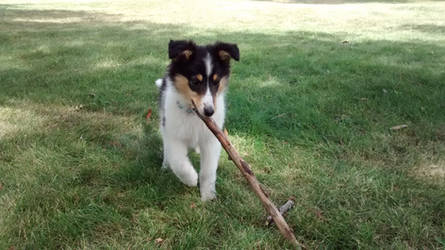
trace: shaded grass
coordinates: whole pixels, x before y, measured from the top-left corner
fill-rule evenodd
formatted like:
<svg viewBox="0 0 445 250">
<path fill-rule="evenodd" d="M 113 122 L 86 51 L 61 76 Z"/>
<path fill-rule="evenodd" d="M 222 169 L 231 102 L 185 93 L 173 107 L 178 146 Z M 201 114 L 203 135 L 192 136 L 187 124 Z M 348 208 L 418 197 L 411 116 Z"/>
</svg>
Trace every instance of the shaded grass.
<svg viewBox="0 0 445 250">
<path fill-rule="evenodd" d="M 444 140 L 444 69 L 445 47 L 436 41 L 369 39 L 342 43 L 345 37 L 334 32 L 288 30 L 222 31 L 180 24 L 162 24 L 145 20 L 128 22 L 116 20 L 125 14 L 93 13 L 84 11 L 21 9 L 31 7 L 4 5 L 0 11 L 5 14 L 1 22 L 0 111 L 0 248 L 125 248 L 152 248 L 158 246 L 166 248 L 288 248 L 277 231 L 263 226 L 265 215 L 258 201 L 246 188 L 243 178 L 226 158 L 222 156 L 217 183 L 218 201 L 201 204 L 197 189 L 184 187 L 170 172 L 161 171 L 161 143 L 157 129 L 158 119 L 156 111 L 148 124 L 143 119 L 148 107 L 156 110 L 157 91 L 153 81 L 163 74 L 166 63 L 166 46 L 168 39 L 191 36 L 201 43 L 221 40 L 237 42 L 241 47 L 242 61 L 234 65 L 228 101 L 227 127 L 234 142 L 275 201 L 279 204 L 290 196 L 296 196 L 297 206 L 287 217 L 298 238 L 312 248 L 442 248 L 445 237 L 445 198 L 443 179 L 418 176 L 414 170 L 424 165 L 443 164 Z M 389 127 L 404 123 L 410 126 L 405 130 L 390 132 Z M 39 22 L 51 18 L 62 22 Z M 158 237 L 165 240 L 161 245 L 155 242 Z M 199 158 L 192 156 L 196 166 Z"/>
</svg>

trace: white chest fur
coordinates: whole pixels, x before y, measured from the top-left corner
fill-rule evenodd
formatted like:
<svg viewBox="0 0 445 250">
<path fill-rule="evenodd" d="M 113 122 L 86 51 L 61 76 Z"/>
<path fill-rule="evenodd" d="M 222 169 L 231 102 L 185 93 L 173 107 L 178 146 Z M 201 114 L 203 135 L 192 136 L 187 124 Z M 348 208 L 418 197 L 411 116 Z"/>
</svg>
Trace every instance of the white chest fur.
<svg viewBox="0 0 445 250">
<path fill-rule="evenodd" d="M 189 101 L 184 99 L 175 89 L 172 85 L 168 84 L 165 93 L 164 114 L 162 114 L 165 118 L 164 126 L 161 125 L 163 136 L 167 139 L 179 140 L 184 143 L 190 148 L 194 148 L 214 137 L 214 136 L 210 131 L 194 112 L 187 111 Z M 216 107 L 215 112 L 212 117 L 221 129 L 223 125 L 225 116 L 225 111 L 224 94 L 218 96 L 216 100 Z M 177 105 L 179 101 L 180 105 Z"/>
</svg>

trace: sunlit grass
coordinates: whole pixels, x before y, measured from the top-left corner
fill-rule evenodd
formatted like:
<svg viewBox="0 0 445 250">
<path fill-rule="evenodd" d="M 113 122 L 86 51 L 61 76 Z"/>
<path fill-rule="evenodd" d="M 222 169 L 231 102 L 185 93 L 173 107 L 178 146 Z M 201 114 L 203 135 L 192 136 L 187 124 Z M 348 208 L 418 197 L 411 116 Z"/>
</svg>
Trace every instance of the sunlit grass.
<svg viewBox="0 0 445 250">
<path fill-rule="evenodd" d="M 109 14 L 100 17 L 110 22 L 122 22 L 143 21 L 160 24 L 186 25 L 200 30 L 213 29 L 217 28 L 218 32 L 231 31 L 268 32 L 272 34 L 278 32 L 293 31 L 326 32 L 333 34 L 337 34 L 347 40 L 362 40 L 366 39 L 403 41 L 417 39 L 424 41 L 434 41 L 443 40 L 443 29 L 439 28 L 445 24 L 445 20 L 441 17 L 445 9 L 441 1 L 393 1 L 389 4 L 369 1 L 292 1 L 285 3 L 270 1 L 205 1 L 195 0 L 186 2 L 180 1 L 154 1 L 144 2 L 136 1 L 124 2 L 116 1 L 111 4 L 107 1 L 84 1 L 80 2 L 62 1 L 58 2 L 36 1 L 31 4 L 21 5 L 19 1 L 13 1 L 14 4 L 19 4 L 20 8 L 47 10 L 99 11 L 103 14 Z M 17 22 L 56 23 L 70 23 L 83 21 L 94 22 L 90 17 L 67 17 L 62 11 L 56 18 L 33 15 L 23 18 L 12 19 Z M 189 29 L 184 29 L 183 33 L 194 32 Z M 139 24 L 140 29 L 145 26 Z"/>
</svg>

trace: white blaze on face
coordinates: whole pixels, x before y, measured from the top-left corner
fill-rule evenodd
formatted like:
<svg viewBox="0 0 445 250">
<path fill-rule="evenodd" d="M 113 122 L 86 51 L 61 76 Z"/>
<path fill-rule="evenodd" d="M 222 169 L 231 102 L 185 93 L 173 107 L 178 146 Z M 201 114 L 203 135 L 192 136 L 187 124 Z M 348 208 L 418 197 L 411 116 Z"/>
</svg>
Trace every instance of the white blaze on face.
<svg viewBox="0 0 445 250">
<path fill-rule="evenodd" d="M 207 77 L 209 78 L 212 70 L 213 65 L 212 64 L 211 58 L 209 53 L 207 53 L 206 57 L 204 59 L 205 64 L 206 68 Z"/>
<path fill-rule="evenodd" d="M 204 96 L 202 100 L 203 100 L 202 102 L 204 107 L 202 108 L 209 108 L 214 109 L 213 104 L 213 98 L 209 88 L 208 88 L 205 95 Z"/>
<path fill-rule="evenodd" d="M 204 59 L 205 67 L 206 67 L 207 81 L 206 83 L 207 87 L 206 93 L 203 98 L 203 100 L 202 102 L 204 107 L 202 108 L 210 108 L 214 111 L 213 97 L 210 91 L 209 84 L 210 75 L 212 71 L 212 67 L 213 67 L 210 54 L 208 52 L 206 56 Z"/>
</svg>

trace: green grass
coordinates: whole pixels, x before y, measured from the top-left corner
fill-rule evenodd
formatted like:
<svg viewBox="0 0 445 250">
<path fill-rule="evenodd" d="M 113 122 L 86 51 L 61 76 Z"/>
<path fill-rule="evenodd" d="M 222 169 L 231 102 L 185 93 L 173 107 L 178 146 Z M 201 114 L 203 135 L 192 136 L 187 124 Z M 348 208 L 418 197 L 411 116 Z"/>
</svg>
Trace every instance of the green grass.
<svg viewBox="0 0 445 250">
<path fill-rule="evenodd" d="M 172 173 L 160 171 L 162 159 L 161 142 L 158 129 L 157 91 L 153 81 L 163 75 L 167 63 L 167 44 L 170 39 L 192 38 L 202 44 L 219 40 L 238 43 L 241 51 L 241 61 L 233 65 L 233 73 L 227 98 L 228 110 L 226 126 L 234 143 L 278 205 L 294 195 L 298 205 L 286 216 L 298 239 L 311 248 L 363 248 L 368 249 L 445 248 L 445 27 L 443 2 L 401 1 L 335 1 L 333 5 L 325 1 L 286 3 L 263 1 L 194 1 L 183 7 L 180 1 L 83 2 L 79 3 L 43 1 L 27 4 L 7 0 L 0 3 L 0 249 L 83 248 L 185 248 L 270 249 L 290 247 L 275 228 L 263 227 L 266 214 L 238 171 L 224 154 L 221 158 L 217 184 L 218 200 L 202 204 L 197 189 L 183 186 Z M 408 128 L 392 132 L 389 127 L 407 123 Z M 149 107 L 154 111 L 149 124 L 144 119 Z M 193 162 L 198 165 L 198 156 L 192 155 Z"/>
</svg>

